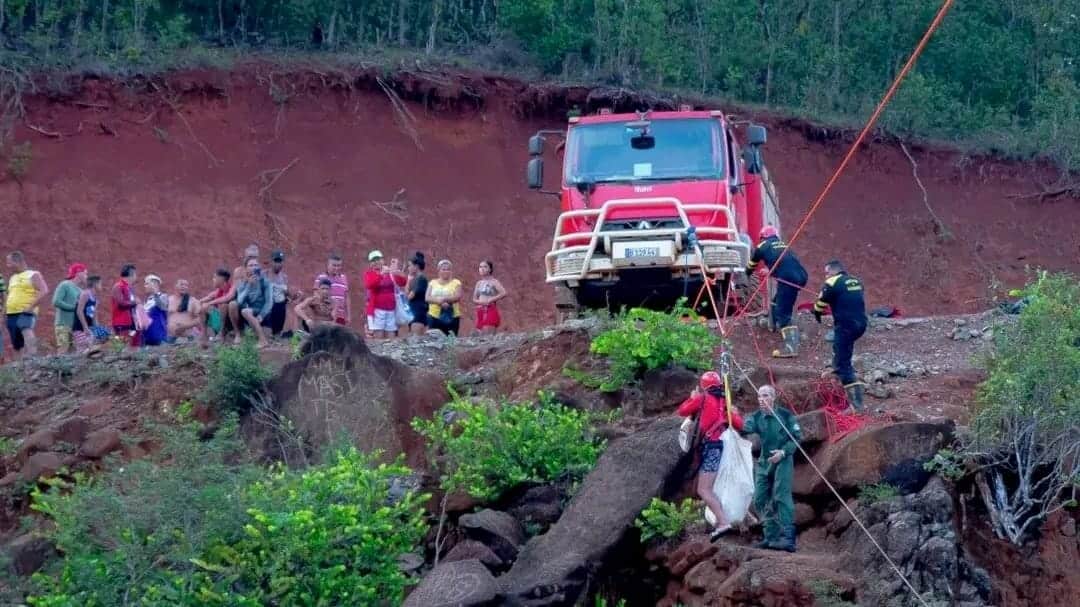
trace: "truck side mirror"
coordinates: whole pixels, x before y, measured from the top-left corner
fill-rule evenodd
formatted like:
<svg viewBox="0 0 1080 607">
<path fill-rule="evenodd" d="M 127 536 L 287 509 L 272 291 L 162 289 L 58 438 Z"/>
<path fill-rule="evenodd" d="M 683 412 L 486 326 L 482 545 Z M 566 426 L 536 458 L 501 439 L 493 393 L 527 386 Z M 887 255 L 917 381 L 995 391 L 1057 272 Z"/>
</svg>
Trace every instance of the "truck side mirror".
<svg viewBox="0 0 1080 607">
<path fill-rule="evenodd" d="M 742 154 L 742 159 L 745 164 L 746 168 L 748 174 L 756 175 L 761 173 L 763 164 L 760 147 L 756 145 L 752 145 L 743 149 Z"/>
<path fill-rule="evenodd" d="M 748 144 L 751 146 L 760 146 L 765 144 L 767 140 L 767 136 L 766 127 L 759 125 L 750 125 L 747 129 Z"/>
<path fill-rule="evenodd" d="M 543 155 L 544 147 L 544 138 L 538 134 L 530 137 L 528 141 L 528 149 L 530 156 L 539 156 Z"/>
<path fill-rule="evenodd" d="M 540 156 L 535 156 L 528 161 L 527 166 L 527 183 L 529 188 L 537 190 L 541 189 L 543 185 L 544 161 Z M 531 148 L 531 139 L 530 146 Z"/>
</svg>

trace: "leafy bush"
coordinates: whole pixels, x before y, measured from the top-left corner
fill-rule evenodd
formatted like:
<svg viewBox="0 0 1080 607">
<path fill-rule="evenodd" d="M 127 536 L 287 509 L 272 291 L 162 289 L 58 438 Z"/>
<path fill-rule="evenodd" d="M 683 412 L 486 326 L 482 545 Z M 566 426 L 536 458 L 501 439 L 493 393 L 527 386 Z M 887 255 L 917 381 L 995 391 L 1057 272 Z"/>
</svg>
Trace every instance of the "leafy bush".
<svg viewBox="0 0 1080 607">
<path fill-rule="evenodd" d="M 1080 281 L 1071 275 L 1040 272 L 1022 293 L 1027 304 L 1017 318 L 1004 319 L 994 326 L 994 349 L 984 362 L 989 377 L 978 388 L 974 415 L 968 435 L 962 435 L 961 452 L 975 472 L 975 481 L 998 536 L 1019 545 L 1053 512 L 1071 503 L 1067 495 L 1080 489 L 1080 476 L 1074 464 L 1080 457 L 1080 339 Z"/>
<path fill-rule="evenodd" d="M 399 465 L 374 465 L 372 458 L 351 449 L 339 452 L 327 463 L 298 473 L 279 467 L 268 472 L 250 464 L 228 464 L 236 455 L 235 422 L 230 422 L 211 441 L 200 443 L 193 427 L 166 434 L 161 463 L 138 461 L 106 473 L 98 482 L 81 481 L 70 487 L 55 481 L 53 490 L 34 493 L 34 508 L 54 520 L 51 538 L 64 555 L 62 561 L 33 579 L 39 594 L 28 599 L 33 607 L 111 607 L 118 604 L 151 607 L 257 607 L 265 605 L 398 605 L 409 578 L 398 569 L 397 557 L 416 550 L 425 532 L 423 503 L 428 497 L 407 491 L 391 498 L 391 483 L 411 471 Z"/>
<path fill-rule="evenodd" d="M 896 487 L 888 483 L 883 482 L 875 484 L 864 485 L 859 488 L 859 500 L 866 505 L 870 505 L 897 497 L 900 493 Z"/>
<path fill-rule="evenodd" d="M 438 461 L 443 473 L 442 486 L 447 491 L 463 490 L 479 499 L 495 499 L 508 489 L 527 482 L 550 482 L 565 475 L 580 476 L 593 467 L 605 444 L 591 435 L 588 414 L 554 402 L 548 394 L 540 393 L 538 403 L 498 403 L 464 398 L 451 389 L 452 399 L 432 420 L 413 419 L 413 428 L 426 438 L 433 453 L 433 460 Z"/>
<path fill-rule="evenodd" d="M 297 474 L 279 467 L 265 480 L 253 485 L 248 493 L 250 522 L 244 526 L 245 537 L 235 544 L 215 550 L 202 568 L 218 575 L 218 587 L 224 582 L 239 596 L 231 604 L 270 605 L 399 605 L 410 579 L 398 568 L 398 557 L 417 550 L 426 530 L 423 504 L 429 496 L 406 492 L 399 499 L 389 499 L 393 481 L 412 472 L 401 465 L 373 464 L 373 458 L 351 449 L 339 452 L 328 464 Z"/>
<path fill-rule="evenodd" d="M 161 428 L 163 446 L 156 461 L 141 459 L 108 470 L 95 480 L 79 479 L 72 485 L 53 479 L 49 491 L 34 490 L 32 508 L 54 521 L 49 536 L 65 557 L 53 569 L 34 578 L 41 595 L 30 600 L 34 606 L 107 606 L 135 603 L 130 597 L 138 597 L 152 587 L 170 584 L 173 577 L 187 575 L 195 571 L 190 561 L 204 554 L 211 546 L 240 539 L 245 518 L 242 487 L 256 477 L 259 469 L 248 465 L 231 463 L 241 451 L 234 421 L 226 421 L 211 440 L 200 442 L 195 424 L 177 429 Z"/>
<path fill-rule="evenodd" d="M 649 506 L 644 509 L 634 523 L 641 532 L 641 541 L 648 541 L 654 538 L 659 537 L 670 539 L 681 535 L 686 528 L 700 520 L 702 512 L 700 502 L 688 497 L 678 504 L 662 500 L 658 498 L 653 498 Z"/>
<path fill-rule="evenodd" d="M 807 585 L 814 597 L 814 605 L 818 607 L 843 607 L 854 606 L 855 604 L 845 600 L 842 591 L 833 581 L 824 579 L 812 579 L 807 582 Z"/>
<path fill-rule="evenodd" d="M 231 347 L 223 347 L 217 350 L 216 357 L 210 369 L 207 388 L 207 398 L 223 409 L 240 412 L 247 411 L 251 407 L 250 399 L 260 392 L 271 375 L 270 370 L 263 365 L 254 341 L 246 340 L 240 345 Z"/>
<path fill-rule="evenodd" d="M 923 467 L 926 471 L 937 474 L 943 478 L 952 481 L 957 481 L 963 478 L 967 473 L 962 456 L 952 449 L 941 449 L 928 461 L 924 463 Z"/>
<path fill-rule="evenodd" d="M 19 442 L 8 437 L 0 437 L 0 457 L 5 457 L 16 454 Z"/>
<path fill-rule="evenodd" d="M 614 391 L 638 379 L 647 371 L 673 365 L 680 365 L 695 370 L 711 368 L 714 351 L 719 344 L 719 338 L 681 301 L 671 313 L 658 312 L 641 308 L 634 308 L 620 314 L 614 327 L 604 331 L 592 341 L 589 351 L 609 359 L 609 376 L 594 384 L 605 391 Z M 683 321 L 688 316 L 689 322 Z"/>
</svg>

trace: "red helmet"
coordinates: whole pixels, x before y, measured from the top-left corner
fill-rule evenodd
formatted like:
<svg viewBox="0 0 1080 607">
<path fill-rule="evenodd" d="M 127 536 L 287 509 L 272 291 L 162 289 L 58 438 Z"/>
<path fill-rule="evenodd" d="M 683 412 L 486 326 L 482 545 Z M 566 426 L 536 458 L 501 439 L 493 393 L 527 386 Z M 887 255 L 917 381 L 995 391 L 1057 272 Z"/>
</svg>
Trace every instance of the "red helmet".
<svg viewBox="0 0 1080 607">
<path fill-rule="evenodd" d="M 722 379 L 717 372 L 709 371 L 701 375 L 699 382 L 699 385 L 702 390 L 707 390 L 714 387 L 719 387 L 723 385 Z"/>
<path fill-rule="evenodd" d="M 770 225 L 766 225 L 761 228 L 759 235 L 759 238 L 763 239 L 775 236 L 778 236 L 778 231 L 774 226 Z"/>
</svg>

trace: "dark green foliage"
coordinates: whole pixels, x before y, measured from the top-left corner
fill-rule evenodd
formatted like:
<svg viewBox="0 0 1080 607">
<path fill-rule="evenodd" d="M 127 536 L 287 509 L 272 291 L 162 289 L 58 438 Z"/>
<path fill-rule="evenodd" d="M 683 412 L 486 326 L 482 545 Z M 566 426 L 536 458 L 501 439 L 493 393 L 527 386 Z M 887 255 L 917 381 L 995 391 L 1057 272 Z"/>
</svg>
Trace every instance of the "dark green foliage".
<svg viewBox="0 0 1080 607">
<path fill-rule="evenodd" d="M 935 0 L 851 0 L 766 2 L 728 0 L 6 0 L 0 2 L 0 28 L 9 50 L 32 66 L 140 68 L 194 60 L 216 62 L 231 48 L 316 51 L 403 50 L 438 55 L 472 55 L 474 61 L 522 72 L 517 47 L 534 68 L 549 74 L 625 85 L 675 88 L 747 103 L 789 108 L 818 118 L 864 119 L 902 65 L 941 4 Z M 1080 162 L 1080 103 L 1078 96 L 1080 24 L 1075 0 L 1006 0 L 998 2 L 957 2 L 885 116 L 882 125 L 901 135 L 913 134 L 945 140 L 964 138 L 987 149 L 1018 155 L 1043 154 L 1072 167 Z"/>
<path fill-rule="evenodd" d="M 250 398 L 255 397 L 262 389 L 271 376 L 271 372 L 261 361 L 257 347 L 253 341 L 246 340 L 239 346 L 219 348 L 209 372 L 207 391 L 207 399 L 225 411 L 246 412 L 251 406 Z"/>
<path fill-rule="evenodd" d="M 591 435 L 588 414 L 556 403 L 547 395 L 541 394 L 538 403 L 497 403 L 467 398 L 452 392 L 453 400 L 431 420 L 415 419 L 412 423 L 414 429 L 425 437 L 441 470 L 443 488 L 448 491 L 464 491 L 477 498 L 496 499 L 509 489 L 524 483 L 543 483 L 556 480 L 565 475 L 578 478 L 594 466 L 605 444 Z"/>
</svg>

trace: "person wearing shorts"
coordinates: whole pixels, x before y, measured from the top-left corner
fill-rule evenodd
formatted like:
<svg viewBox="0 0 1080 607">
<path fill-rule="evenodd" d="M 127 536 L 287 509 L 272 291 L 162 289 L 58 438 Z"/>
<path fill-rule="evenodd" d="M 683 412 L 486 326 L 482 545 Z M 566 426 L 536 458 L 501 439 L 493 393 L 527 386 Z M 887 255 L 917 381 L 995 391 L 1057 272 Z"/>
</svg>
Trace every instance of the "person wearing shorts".
<svg viewBox="0 0 1080 607">
<path fill-rule="evenodd" d="M 332 281 L 328 278 L 322 278 L 319 283 L 315 293 L 302 301 L 295 306 L 294 312 L 301 322 L 303 331 L 312 332 L 319 326 L 336 324 L 333 317 L 333 302 L 331 296 Z"/>
<path fill-rule="evenodd" d="M 502 322 L 497 302 L 505 297 L 507 293 L 505 289 L 497 279 L 493 277 L 493 262 L 485 260 L 480 262 L 479 271 L 480 278 L 475 285 L 473 298 L 476 314 L 476 329 L 482 334 L 494 334 Z"/>
<path fill-rule="evenodd" d="M 326 271 L 315 278 L 313 288 L 317 289 L 323 277 L 332 281 L 331 296 L 334 306 L 334 322 L 340 325 L 349 326 L 351 319 L 351 306 L 349 298 L 349 288 L 347 276 L 343 270 L 343 260 L 341 255 L 335 253 L 328 256 Z"/>
<path fill-rule="evenodd" d="M 236 283 L 236 299 L 229 304 L 229 315 L 237 331 L 235 343 L 240 344 L 242 336 L 244 326 L 250 327 L 256 335 L 260 347 L 264 347 L 269 344 L 263 326 L 263 321 L 269 316 L 273 301 L 272 288 L 269 281 L 263 275 L 258 259 L 250 256 L 245 262 L 246 274 L 243 280 Z"/>
<path fill-rule="evenodd" d="M 208 294 L 199 300 L 203 322 L 202 339 L 204 346 L 208 344 L 212 333 L 220 337 L 224 335 L 228 324 L 228 305 L 235 297 L 236 290 L 232 282 L 233 275 L 226 267 L 221 267 L 216 270 L 213 280 L 214 289 Z"/>
<path fill-rule="evenodd" d="M 112 301 L 111 318 L 114 336 L 136 346 L 136 334 L 135 309 L 138 304 L 131 284 L 136 279 L 136 266 L 129 264 L 122 267 L 119 280 L 113 286 L 111 296 Z"/>
<path fill-rule="evenodd" d="M 732 528 L 724 516 L 720 500 L 713 490 L 723 453 L 723 445 L 721 437 L 728 424 L 730 414 L 731 424 L 736 430 L 743 430 L 743 420 L 737 409 L 727 402 L 724 393 L 723 381 L 716 372 L 710 371 L 703 374 L 699 380 L 699 384 L 688 398 L 678 407 L 678 415 L 685 417 L 698 415 L 701 444 L 701 462 L 697 482 L 697 492 L 707 506 L 716 516 L 717 524 L 710 538 L 715 539 Z"/>
<path fill-rule="evenodd" d="M 426 299 L 429 305 L 428 312 L 428 328 L 438 330 L 446 334 L 458 335 L 460 328 L 462 285 L 461 281 L 453 276 L 452 262 L 444 258 L 438 264 L 438 273 L 437 278 L 429 282 Z"/>
<path fill-rule="evenodd" d="M 367 314 L 367 326 L 370 336 L 375 339 L 386 339 L 396 337 L 398 326 L 396 316 L 396 291 L 406 286 L 407 278 L 401 271 L 399 259 L 393 259 L 388 266 L 384 262 L 383 254 L 377 249 L 368 254 L 369 268 L 364 274 L 363 278 L 367 296 L 366 308 Z"/>
<path fill-rule="evenodd" d="M 5 302 L 6 324 L 13 351 L 16 357 L 21 355 L 32 356 L 37 355 L 37 339 L 34 332 L 39 305 L 49 292 L 48 287 L 40 273 L 29 268 L 22 251 L 14 251 L 7 256 L 7 266 L 14 271 L 10 279 Z"/>
<path fill-rule="evenodd" d="M 74 351 L 73 336 L 73 329 L 75 322 L 75 315 L 81 294 L 85 288 L 88 275 L 86 265 L 76 262 L 69 267 L 66 280 L 59 283 L 52 299 L 52 303 L 55 309 L 54 336 L 58 354 L 65 354 Z"/>
<path fill-rule="evenodd" d="M 100 276 L 88 276 L 85 288 L 80 295 L 77 305 L 72 327 L 74 344 L 77 352 L 87 352 L 94 346 L 102 341 L 102 333 L 107 339 L 107 330 L 96 324 L 96 314 L 101 278 Z"/>
</svg>

